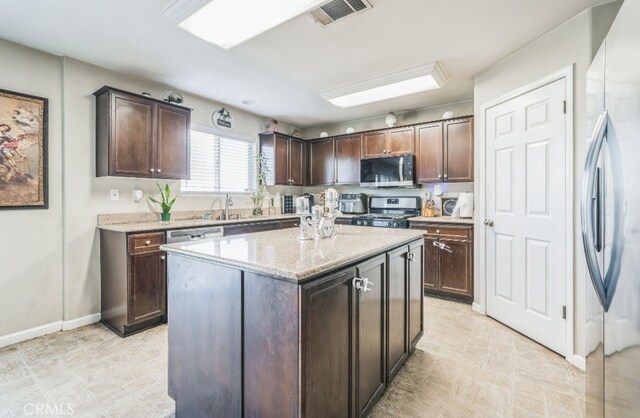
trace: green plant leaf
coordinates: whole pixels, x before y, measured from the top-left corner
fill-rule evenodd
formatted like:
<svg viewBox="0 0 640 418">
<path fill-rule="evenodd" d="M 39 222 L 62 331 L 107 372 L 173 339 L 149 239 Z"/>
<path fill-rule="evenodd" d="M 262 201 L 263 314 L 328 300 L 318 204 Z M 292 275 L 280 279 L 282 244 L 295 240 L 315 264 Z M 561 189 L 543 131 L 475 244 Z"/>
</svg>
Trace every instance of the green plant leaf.
<svg viewBox="0 0 640 418">
<path fill-rule="evenodd" d="M 148 196 L 149 200 L 157 204 L 161 204 L 161 202 L 154 198 L 150 196 L 149 197 Z"/>
</svg>

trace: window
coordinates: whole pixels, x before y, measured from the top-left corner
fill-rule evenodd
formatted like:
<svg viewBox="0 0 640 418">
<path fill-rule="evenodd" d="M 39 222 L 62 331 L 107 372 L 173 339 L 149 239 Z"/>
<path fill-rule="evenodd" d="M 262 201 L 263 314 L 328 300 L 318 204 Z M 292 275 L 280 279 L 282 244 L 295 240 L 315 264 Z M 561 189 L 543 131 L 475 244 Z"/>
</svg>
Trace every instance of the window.
<svg viewBox="0 0 640 418">
<path fill-rule="evenodd" d="M 248 192 L 255 190 L 255 142 L 252 140 L 228 137 L 212 129 L 193 126 L 191 133 L 191 180 L 182 181 L 181 190 L 185 193 Z"/>
</svg>

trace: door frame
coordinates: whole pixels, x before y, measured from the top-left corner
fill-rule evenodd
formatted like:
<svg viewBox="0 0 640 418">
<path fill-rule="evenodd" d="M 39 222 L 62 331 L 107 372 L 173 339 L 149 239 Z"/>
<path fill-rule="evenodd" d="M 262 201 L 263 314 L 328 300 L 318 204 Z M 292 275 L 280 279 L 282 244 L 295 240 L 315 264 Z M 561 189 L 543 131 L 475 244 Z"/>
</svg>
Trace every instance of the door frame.
<svg viewBox="0 0 640 418">
<path fill-rule="evenodd" d="M 555 72 L 485 103 L 480 106 L 480 116 L 477 120 L 475 143 L 476 154 L 475 159 L 475 177 L 474 186 L 478 211 L 474 223 L 474 236 L 478 238 L 474 240 L 474 252 L 477 256 L 474 265 L 474 301 L 472 307 L 474 311 L 486 315 L 487 293 L 486 295 L 487 281 L 486 259 L 487 253 L 487 235 L 484 223 L 486 216 L 486 183 L 487 179 L 486 154 L 486 123 L 487 111 L 493 107 L 561 79 L 565 79 L 565 98 L 566 102 L 565 131 L 565 217 L 566 221 L 564 237 L 565 241 L 565 297 L 566 315 L 565 356 L 566 360 L 584 370 L 584 358 L 579 358 L 574 353 L 574 267 L 573 263 L 574 249 L 574 199 L 574 160 L 573 156 L 574 150 L 574 63 Z"/>
</svg>

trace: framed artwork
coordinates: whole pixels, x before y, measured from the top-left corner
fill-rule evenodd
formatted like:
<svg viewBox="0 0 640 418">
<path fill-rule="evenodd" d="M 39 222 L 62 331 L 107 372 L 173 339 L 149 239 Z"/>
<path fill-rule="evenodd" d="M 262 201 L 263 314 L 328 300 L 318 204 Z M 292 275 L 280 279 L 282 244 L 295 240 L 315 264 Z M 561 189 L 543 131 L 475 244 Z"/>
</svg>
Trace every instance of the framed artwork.
<svg viewBox="0 0 640 418">
<path fill-rule="evenodd" d="M 47 146 L 48 99 L 4 90 L 0 90 L 0 209 L 48 209 Z"/>
</svg>

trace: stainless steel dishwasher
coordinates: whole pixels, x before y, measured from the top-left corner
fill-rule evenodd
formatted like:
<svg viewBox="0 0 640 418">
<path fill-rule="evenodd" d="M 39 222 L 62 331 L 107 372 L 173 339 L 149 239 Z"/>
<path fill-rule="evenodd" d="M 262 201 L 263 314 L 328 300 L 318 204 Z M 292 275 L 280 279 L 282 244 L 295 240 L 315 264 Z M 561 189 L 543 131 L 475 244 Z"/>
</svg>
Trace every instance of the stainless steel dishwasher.
<svg viewBox="0 0 640 418">
<path fill-rule="evenodd" d="M 217 237 L 222 237 L 224 230 L 222 226 L 216 226 L 214 227 L 208 227 L 187 229 L 173 230 L 167 231 L 167 236 L 166 240 L 167 244 L 200 240 Z"/>
</svg>

